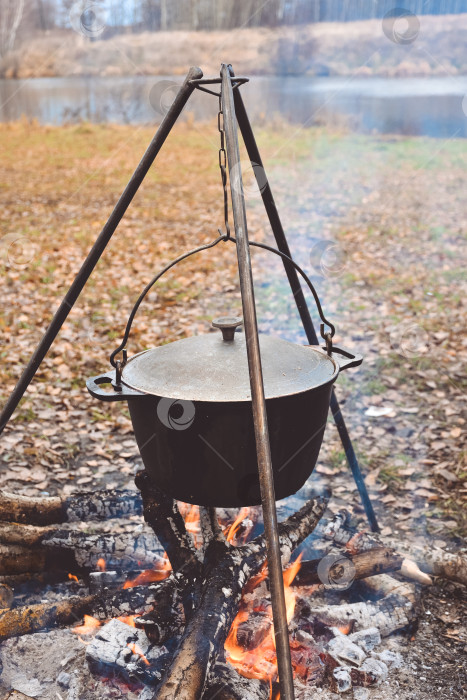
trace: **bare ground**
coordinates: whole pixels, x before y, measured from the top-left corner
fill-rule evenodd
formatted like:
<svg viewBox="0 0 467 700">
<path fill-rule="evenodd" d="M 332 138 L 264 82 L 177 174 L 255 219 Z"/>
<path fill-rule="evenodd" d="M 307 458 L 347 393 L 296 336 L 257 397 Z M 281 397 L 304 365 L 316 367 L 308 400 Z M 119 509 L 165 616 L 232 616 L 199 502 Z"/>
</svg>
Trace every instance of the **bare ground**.
<svg viewBox="0 0 467 700">
<path fill-rule="evenodd" d="M 295 257 L 312 273 L 327 314 L 338 328 L 337 342 L 366 356 L 363 367 L 339 378 L 338 392 L 383 528 L 398 535 L 454 548 L 465 547 L 467 482 L 465 443 L 465 233 L 465 141 L 358 136 L 318 129 L 296 130 L 284 127 L 257 133 Z M 84 380 L 107 366 L 109 352 L 117 345 L 131 302 L 156 269 L 182 251 L 214 238 L 222 217 L 215 125 L 178 127 L 130 211 L 13 420 L 1 438 L 0 488 L 32 495 L 131 485 L 134 471 L 141 466 L 127 412 L 121 406 L 98 404 L 85 393 Z M 1 359 L 2 400 L 6 399 L 49 319 L 151 136 L 148 128 L 77 126 L 58 129 L 21 123 L 0 126 L 2 149 L 0 202 L 2 272 Z M 424 593 L 420 629 L 395 639 L 409 665 L 395 685 L 372 693 L 371 697 L 428 698 L 461 698 L 465 693 L 465 652 L 467 641 L 465 589 L 442 582 Z M 137 322 L 130 353 L 154 344 L 209 330 L 209 319 L 221 312 L 239 312 L 240 303 L 233 250 L 223 246 L 185 265 L 153 294 Z M 299 324 L 280 266 L 254 255 L 261 329 L 297 339 Z M 333 490 L 332 511 L 346 505 L 364 517 L 332 421 L 310 486 L 330 480 Z M 49 637 L 37 635 L 2 647 L 14 651 L 11 662 L 25 668 L 39 648 L 47 649 Z M 251 238 L 271 241 L 271 236 L 253 189 L 247 189 Z M 81 675 L 78 698 L 120 696 L 118 688 L 105 690 L 91 678 Z M 54 670 L 44 665 L 36 673 L 56 693 Z M 64 668 L 81 672 L 82 653 L 73 641 L 75 654 Z M 66 630 L 50 638 L 66 646 Z"/>
</svg>

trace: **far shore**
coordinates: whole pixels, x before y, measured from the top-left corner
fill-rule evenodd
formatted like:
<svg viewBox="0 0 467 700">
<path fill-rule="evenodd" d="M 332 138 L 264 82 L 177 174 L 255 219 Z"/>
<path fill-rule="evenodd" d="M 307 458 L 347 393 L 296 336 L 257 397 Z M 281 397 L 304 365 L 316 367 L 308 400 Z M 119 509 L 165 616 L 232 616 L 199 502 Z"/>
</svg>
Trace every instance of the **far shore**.
<svg viewBox="0 0 467 700">
<path fill-rule="evenodd" d="M 467 75 L 467 55 L 465 51 L 465 35 L 467 28 L 467 14 L 420 17 L 420 32 L 412 44 L 404 45 L 392 41 L 383 33 L 380 19 L 345 23 L 323 23 L 274 29 L 254 28 L 207 32 L 180 31 L 116 35 L 111 38 L 92 41 L 70 30 L 48 32 L 26 39 L 0 62 L 0 77 L 27 79 L 36 77 L 79 76 L 167 75 L 185 74 L 189 65 L 200 65 L 206 74 L 218 74 L 220 62 L 232 62 L 237 74 L 401 77 Z"/>
</svg>

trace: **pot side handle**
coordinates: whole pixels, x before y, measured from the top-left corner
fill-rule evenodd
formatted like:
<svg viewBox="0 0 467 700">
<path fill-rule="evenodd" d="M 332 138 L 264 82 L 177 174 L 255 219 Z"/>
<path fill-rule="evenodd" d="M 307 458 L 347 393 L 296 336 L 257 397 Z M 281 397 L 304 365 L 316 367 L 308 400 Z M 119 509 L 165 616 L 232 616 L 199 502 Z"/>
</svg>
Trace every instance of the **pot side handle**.
<svg viewBox="0 0 467 700">
<path fill-rule="evenodd" d="M 355 355 L 333 345 L 331 356 L 335 359 L 339 366 L 340 371 L 353 367 L 356 367 L 361 365 L 363 361 L 363 357 L 360 355 Z M 334 356 L 338 354 L 338 357 Z"/>
<path fill-rule="evenodd" d="M 116 389 L 116 379 L 114 370 L 110 370 L 103 374 L 86 379 L 86 386 L 89 392 L 93 397 L 102 401 L 112 402 L 119 401 L 125 401 L 136 398 L 146 396 L 143 393 L 122 385 L 120 389 Z M 113 391 L 109 391 L 101 387 L 108 384 L 112 385 Z"/>
</svg>

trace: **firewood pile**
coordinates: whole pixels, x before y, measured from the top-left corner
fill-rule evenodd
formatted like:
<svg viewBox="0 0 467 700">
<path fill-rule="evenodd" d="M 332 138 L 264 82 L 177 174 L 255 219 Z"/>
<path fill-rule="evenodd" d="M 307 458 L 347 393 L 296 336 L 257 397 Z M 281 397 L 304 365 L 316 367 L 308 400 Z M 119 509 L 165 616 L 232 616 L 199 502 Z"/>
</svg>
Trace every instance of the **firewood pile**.
<svg viewBox="0 0 467 700">
<path fill-rule="evenodd" d="M 192 509 L 185 510 L 154 488 L 144 471 L 135 478 L 140 492 L 104 492 L 76 495 L 69 499 L 49 498 L 31 499 L 0 492 L 0 641 L 38 631 L 74 625 L 74 631 L 85 643 L 89 673 L 104 677 L 115 676 L 144 688 L 141 698 L 196 700 L 253 700 L 277 697 L 277 670 L 265 556 L 265 541 L 261 534 L 241 544 L 248 532 L 255 533 L 256 513 L 242 511 L 232 525 L 232 514 L 201 507 L 195 522 Z M 297 699 L 312 697 L 312 689 L 321 686 L 340 693 L 353 688 L 370 688 L 384 683 L 391 670 L 402 663 L 397 654 L 379 648 L 382 638 L 414 623 L 418 614 L 420 584 L 429 585 L 433 574 L 467 585 L 467 562 L 465 556 L 450 554 L 436 548 L 425 549 L 351 528 L 351 515 L 343 510 L 329 519 L 323 518 L 329 498 L 317 496 L 280 524 L 280 538 Z M 51 574 L 87 581 L 87 589 L 56 601 L 22 606 L 14 594 L 18 586 L 29 580 L 46 582 Z M 99 523 L 123 517 L 135 524 L 132 532 L 99 532 Z M 313 559 L 296 558 L 294 553 L 313 532 Z M 142 529 L 138 519 L 142 514 L 150 527 Z"/>
</svg>

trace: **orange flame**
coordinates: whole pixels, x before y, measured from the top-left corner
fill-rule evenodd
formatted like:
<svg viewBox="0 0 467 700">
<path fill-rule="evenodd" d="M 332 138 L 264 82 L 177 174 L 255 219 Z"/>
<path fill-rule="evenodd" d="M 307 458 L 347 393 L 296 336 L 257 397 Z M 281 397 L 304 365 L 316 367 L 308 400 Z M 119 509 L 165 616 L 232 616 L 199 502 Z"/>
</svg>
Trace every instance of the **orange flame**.
<svg viewBox="0 0 467 700">
<path fill-rule="evenodd" d="M 195 547 L 200 548 L 202 545 L 202 536 L 200 522 L 199 507 L 195 505 L 179 502 L 179 510 L 185 521 L 185 526 L 188 532 L 192 535 Z"/>
<path fill-rule="evenodd" d="M 123 586 L 123 589 L 127 589 L 133 587 L 163 580 L 169 576 L 172 570 L 167 554 L 165 552 L 162 558 L 156 561 L 153 569 L 144 570 L 134 579 L 126 581 Z"/>
<path fill-rule="evenodd" d="M 149 660 L 146 657 L 140 648 L 136 643 L 129 643 L 128 646 L 132 652 L 134 654 L 138 655 L 142 659 L 145 664 L 149 666 L 150 664 Z"/>
<path fill-rule="evenodd" d="M 229 542 L 232 542 L 241 523 L 248 517 L 250 510 L 248 507 L 243 507 L 240 511 L 237 517 L 232 525 L 228 529 L 226 536 L 226 540 Z"/>
<path fill-rule="evenodd" d="M 238 641 L 238 630 L 240 625 L 248 619 L 250 612 L 246 609 L 241 609 L 234 620 L 225 644 L 226 658 L 242 676 L 249 678 L 254 678 L 271 682 L 277 675 L 277 662 L 274 633 L 271 610 L 269 605 L 267 612 L 270 625 L 269 631 L 256 648 L 249 650 L 243 648 Z M 291 583 L 300 569 L 301 555 L 283 574 L 285 591 L 287 619 L 288 624 L 294 616 L 296 593 L 291 587 Z M 265 566 L 255 578 L 256 587 L 267 576 L 267 569 Z M 271 686 L 270 700 L 272 700 L 272 684 Z"/>
<path fill-rule="evenodd" d="M 102 558 L 99 558 L 96 565 L 98 571 L 105 572 L 106 570 L 106 563 L 105 559 L 101 557 Z"/>
<path fill-rule="evenodd" d="M 79 581 L 78 577 L 70 573 L 68 573 L 68 576 L 69 580 L 72 580 L 76 582 L 80 582 Z"/>
<path fill-rule="evenodd" d="M 287 620 L 287 624 L 292 620 L 295 608 L 296 592 L 291 587 L 291 585 L 301 567 L 301 560 L 304 553 L 300 553 L 296 560 L 291 565 L 283 574 L 284 583 Z"/>
<path fill-rule="evenodd" d="M 132 615 L 128 616 L 122 616 L 115 618 L 122 622 L 132 627 L 136 627 L 135 622 L 135 615 Z"/>
<path fill-rule="evenodd" d="M 95 632 L 103 623 L 99 620 L 93 617 L 88 615 L 84 615 L 84 623 L 83 625 L 72 628 L 72 631 L 74 634 L 87 636 Z"/>
</svg>

